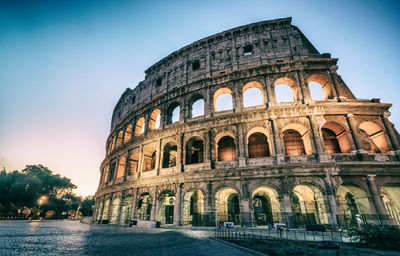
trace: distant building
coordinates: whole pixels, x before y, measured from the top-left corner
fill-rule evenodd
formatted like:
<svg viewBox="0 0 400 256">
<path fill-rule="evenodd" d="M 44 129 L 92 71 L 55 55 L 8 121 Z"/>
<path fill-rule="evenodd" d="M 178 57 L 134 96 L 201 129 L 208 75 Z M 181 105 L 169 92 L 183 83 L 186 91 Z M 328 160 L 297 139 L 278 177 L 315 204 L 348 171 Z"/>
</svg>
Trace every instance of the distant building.
<svg viewBox="0 0 400 256">
<path fill-rule="evenodd" d="M 107 154 L 101 165 L 100 182 L 95 198 L 95 221 L 107 220 L 113 224 L 122 224 L 131 219 L 156 220 L 165 225 L 216 225 L 224 221 L 231 221 L 238 225 L 249 226 L 267 225 L 273 222 L 284 223 L 291 227 L 315 224 L 349 225 L 364 221 L 386 224 L 400 223 L 400 154 L 399 135 L 388 119 L 390 104 L 380 103 L 379 99 L 365 100 L 357 99 L 337 73 L 337 59 L 326 53 L 320 54 L 299 29 L 291 24 L 291 17 L 245 25 L 199 40 L 169 55 L 146 70 L 146 79 L 133 89 L 128 88 L 122 95 L 115 108 L 106 147 Z"/>
</svg>

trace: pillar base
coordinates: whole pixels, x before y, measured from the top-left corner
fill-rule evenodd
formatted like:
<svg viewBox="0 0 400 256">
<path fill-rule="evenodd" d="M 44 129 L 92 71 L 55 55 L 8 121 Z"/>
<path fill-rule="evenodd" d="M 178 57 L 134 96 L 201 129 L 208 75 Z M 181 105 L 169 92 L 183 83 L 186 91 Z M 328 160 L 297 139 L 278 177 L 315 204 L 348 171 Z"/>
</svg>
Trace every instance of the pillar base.
<svg viewBox="0 0 400 256">
<path fill-rule="evenodd" d="M 278 154 L 273 157 L 274 158 L 274 162 L 277 164 L 284 164 L 286 162 L 285 159 L 285 155 L 283 154 Z"/>
</svg>

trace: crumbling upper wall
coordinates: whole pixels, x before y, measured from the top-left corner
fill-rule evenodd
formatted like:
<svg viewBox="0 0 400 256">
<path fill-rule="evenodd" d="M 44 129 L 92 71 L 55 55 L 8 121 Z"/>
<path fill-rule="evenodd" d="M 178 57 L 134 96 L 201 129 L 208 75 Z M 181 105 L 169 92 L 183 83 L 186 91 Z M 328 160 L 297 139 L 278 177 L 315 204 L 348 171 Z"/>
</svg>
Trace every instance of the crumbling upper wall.
<svg viewBox="0 0 400 256">
<path fill-rule="evenodd" d="M 115 108 L 112 119 L 111 129 L 115 126 L 124 114 L 146 102 L 156 95 L 161 95 L 175 88 L 187 85 L 203 79 L 237 70 L 260 66 L 261 65 L 323 57 L 296 26 L 291 25 L 291 17 L 259 22 L 228 30 L 197 41 L 172 53 L 147 69 L 145 79 L 128 94 L 131 96 L 123 95 Z"/>
</svg>

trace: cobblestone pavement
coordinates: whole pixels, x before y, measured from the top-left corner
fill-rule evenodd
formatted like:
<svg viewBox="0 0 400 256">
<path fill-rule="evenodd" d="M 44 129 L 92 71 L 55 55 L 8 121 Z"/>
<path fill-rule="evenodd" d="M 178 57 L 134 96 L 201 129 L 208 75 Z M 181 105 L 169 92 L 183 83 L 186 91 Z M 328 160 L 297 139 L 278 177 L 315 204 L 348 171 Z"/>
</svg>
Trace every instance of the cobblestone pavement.
<svg viewBox="0 0 400 256">
<path fill-rule="evenodd" d="M 139 255 L 143 256 L 152 255 L 160 255 L 164 256 L 173 255 L 205 255 L 209 256 L 218 255 L 224 256 L 249 255 L 244 252 L 213 240 L 207 238 L 204 232 L 200 231 L 183 231 L 159 229 L 133 228 L 125 227 L 88 225 L 70 221 L 38 222 L 12 221 L 0 221 L 0 255 L 118 255 Z"/>
</svg>

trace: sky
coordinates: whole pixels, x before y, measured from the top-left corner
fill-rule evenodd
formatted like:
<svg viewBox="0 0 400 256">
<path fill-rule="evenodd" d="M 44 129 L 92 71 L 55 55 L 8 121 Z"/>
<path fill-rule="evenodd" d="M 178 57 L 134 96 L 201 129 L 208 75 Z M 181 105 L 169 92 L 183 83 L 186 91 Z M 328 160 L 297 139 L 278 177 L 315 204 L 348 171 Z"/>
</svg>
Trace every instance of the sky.
<svg viewBox="0 0 400 256">
<path fill-rule="evenodd" d="M 94 195 L 99 181 L 99 166 L 105 155 L 105 144 L 110 128 L 112 111 L 120 96 L 127 87 L 134 88 L 144 77 L 144 71 L 154 63 L 176 50 L 202 38 L 239 26 L 259 21 L 287 17 L 292 17 L 292 23 L 298 27 L 321 53 L 330 52 L 334 58 L 339 58 L 338 72 L 358 99 L 381 98 L 381 102 L 393 103 L 391 121 L 400 128 L 400 90 L 396 80 L 400 66 L 400 1 L 341 0 L 331 1 L 272 0 L 256 1 L 166 1 L 149 1 L 57 0 L 37 1 L 1 0 L 0 5 L 0 168 L 8 171 L 21 170 L 28 164 L 43 164 L 56 173 L 70 178 L 78 188 L 75 192 L 79 195 Z"/>
</svg>

